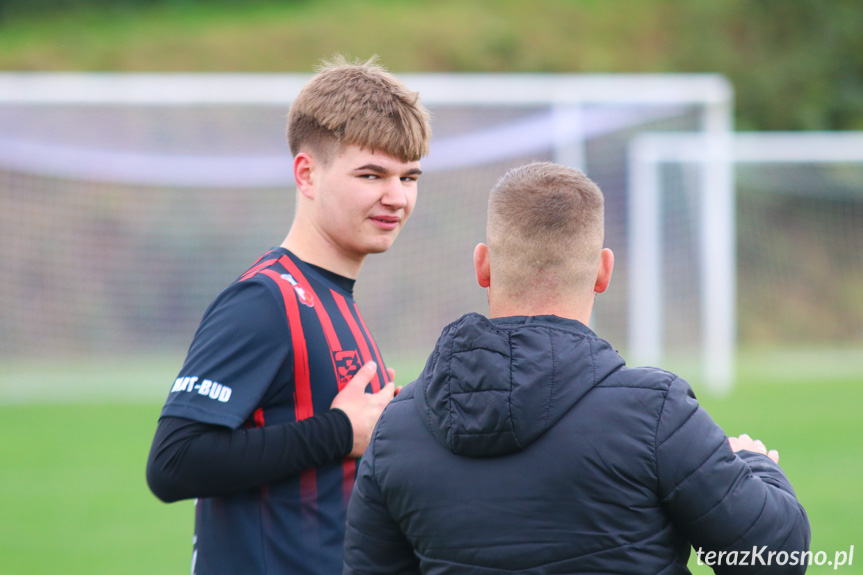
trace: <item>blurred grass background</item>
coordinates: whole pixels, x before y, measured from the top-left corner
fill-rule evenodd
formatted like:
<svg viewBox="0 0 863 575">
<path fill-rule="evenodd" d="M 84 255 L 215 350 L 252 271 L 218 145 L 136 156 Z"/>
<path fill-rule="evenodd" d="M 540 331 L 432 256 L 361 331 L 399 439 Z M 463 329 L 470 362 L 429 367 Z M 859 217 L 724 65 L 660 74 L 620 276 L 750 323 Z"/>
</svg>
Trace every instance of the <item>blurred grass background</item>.
<svg viewBox="0 0 863 575">
<path fill-rule="evenodd" d="M 863 4 L 858 0 L 723 0 L 656 0 L 639 2 L 616 0 L 477 0 L 473 1 L 319 0 L 0 0 L 0 71 L 95 71 L 310 72 L 322 57 L 338 52 L 363 58 L 375 53 L 393 72 L 462 71 L 539 72 L 720 72 L 735 84 L 737 129 L 753 130 L 863 130 Z M 39 358 L 37 362 L 2 359 L 0 367 L 0 574 L 87 573 L 187 573 L 193 523 L 192 502 L 163 506 L 147 491 L 143 467 L 161 404 L 182 357 L 133 360 L 91 361 Z M 853 352 L 831 356 L 793 351 L 780 357 L 743 349 L 737 386 L 726 398 L 709 397 L 693 382 L 703 404 L 730 435 L 747 432 L 780 450 L 783 465 L 809 513 L 813 529 L 813 550 L 847 550 L 863 533 L 863 495 L 858 488 L 863 471 L 863 421 L 857 413 L 863 405 L 863 359 Z M 417 364 L 396 365 L 402 383 L 419 370 Z M 844 573 L 863 572 L 856 566 L 841 568 Z"/>
</svg>

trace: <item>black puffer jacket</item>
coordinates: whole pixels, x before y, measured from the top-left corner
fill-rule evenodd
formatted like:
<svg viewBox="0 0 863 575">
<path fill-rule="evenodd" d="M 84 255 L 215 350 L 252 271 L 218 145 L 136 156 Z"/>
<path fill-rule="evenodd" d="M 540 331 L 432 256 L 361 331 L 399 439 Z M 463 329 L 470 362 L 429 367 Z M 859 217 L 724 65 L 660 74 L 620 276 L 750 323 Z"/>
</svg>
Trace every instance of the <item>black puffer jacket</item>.
<svg viewBox="0 0 863 575">
<path fill-rule="evenodd" d="M 764 455 L 748 452 L 732 453 L 724 433 L 698 405 L 688 384 L 671 373 L 649 368 L 630 369 L 609 345 L 580 322 L 548 316 L 489 319 L 470 313 L 446 327 L 422 374 L 385 409 L 363 461 L 349 508 L 344 573 L 369 574 L 397 573 L 458 574 L 527 573 L 686 573 L 690 548 L 727 553 L 716 572 L 803 572 L 805 568 L 788 566 L 809 547 L 809 522 L 781 468 Z M 765 569 L 769 552 L 785 551 L 784 566 Z"/>
</svg>

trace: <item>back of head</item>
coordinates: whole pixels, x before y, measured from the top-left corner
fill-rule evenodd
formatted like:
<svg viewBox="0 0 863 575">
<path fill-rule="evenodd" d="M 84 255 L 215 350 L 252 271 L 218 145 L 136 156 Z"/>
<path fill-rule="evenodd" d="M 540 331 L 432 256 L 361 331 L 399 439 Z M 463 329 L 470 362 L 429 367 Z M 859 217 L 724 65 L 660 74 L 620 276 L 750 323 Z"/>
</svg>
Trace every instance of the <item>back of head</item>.
<svg viewBox="0 0 863 575">
<path fill-rule="evenodd" d="M 532 294 L 592 293 L 600 259 L 604 235 L 604 199 L 599 187 L 579 170 L 552 163 L 538 162 L 515 168 L 506 173 L 493 189 L 489 197 L 487 236 L 493 286 L 509 297 L 528 297 Z"/>
<path fill-rule="evenodd" d="M 431 134 L 429 114 L 420 101 L 418 94 L 408 89 L 372 59 L 364 63 L 350 63 L 340 56 L 323 63 L 317 74 L 307 83 L 291 106 L 288 124 L 288 140 L 292 153 L 309 152 L 327 162 L 342 146 L 353 145 L 370 150 L 384 152 L 405 162 L 416 161 L 428 154 Z"/>
</svg>

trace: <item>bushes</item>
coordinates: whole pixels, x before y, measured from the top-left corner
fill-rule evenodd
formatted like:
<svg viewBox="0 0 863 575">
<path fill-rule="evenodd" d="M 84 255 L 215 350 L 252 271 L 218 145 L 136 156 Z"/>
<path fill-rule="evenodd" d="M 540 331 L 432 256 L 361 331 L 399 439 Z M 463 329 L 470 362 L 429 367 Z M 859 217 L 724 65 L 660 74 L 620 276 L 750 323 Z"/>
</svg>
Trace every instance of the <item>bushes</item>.
<svg viewBox="0 0 863 575">
<path fill-rule="evenodd" d="M 656 0 L 652 2 L 545 0 L 437 0 L 366 0 L 357 3 L 332 0 L 0 0 L 8 19 L 0 30 L 0 69 L 15 70 L 308 72 L 320 58 L 338 51 L 359 57 L 376 53 L 395 71 L 459 72 L 463 71 L 612 73 L 621 72 L 717 72 L 726 75 L 735 86 L 738 130 L 863 130 L 863 34 L 858 33 L 863 17 L 861 0 Z"/>
</svg>

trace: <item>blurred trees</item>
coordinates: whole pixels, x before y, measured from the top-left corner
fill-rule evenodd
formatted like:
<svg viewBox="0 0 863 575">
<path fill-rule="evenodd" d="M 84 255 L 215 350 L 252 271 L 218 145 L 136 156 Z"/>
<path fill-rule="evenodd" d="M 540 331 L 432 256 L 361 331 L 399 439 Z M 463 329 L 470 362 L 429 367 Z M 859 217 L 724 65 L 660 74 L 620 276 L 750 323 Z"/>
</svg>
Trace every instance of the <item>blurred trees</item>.
<svg viewBox="0 0 863 575">
<path fill-rule="evenodd" d="M 681 7 L 673 27 L 683 34 L 672 57 L 673 67 L 681 71 L 721 71 L 733 81 L 737 98 L 738 129 L 778 130 L 787 129 L 817 130 L 838 129 L 863 129 L 863 3 L 858 0 L 725 0 L 721 2 L 670 2 Z"/>
<path fill-rule="evenodd" d="M 309 72 L 320 58 L 337 51 L 360 57 L 376 53 L 395 71 L 471 71 L 607 73 L 626 72 L 719 72 L 731 79 L 736 91 L 737 128 L 755 130 L 846 130 L 863 128 L 863 0 L 654 0 L 648 3 L 623 0 L 439 0 L 432 3 L 419 0 L 119 0 L 0 0 L 0 69 L 15 70 Z"/>
</svg>

